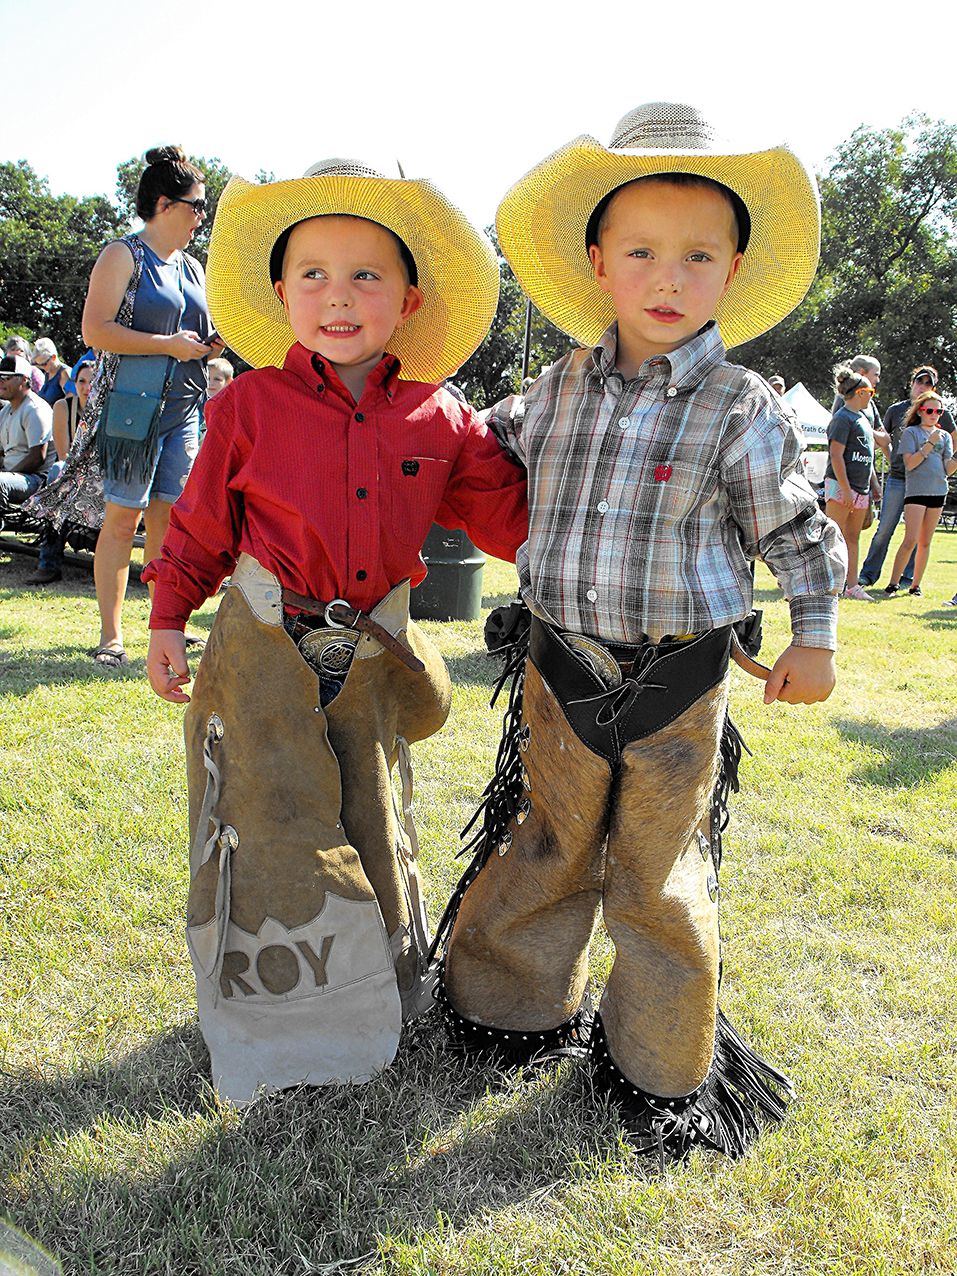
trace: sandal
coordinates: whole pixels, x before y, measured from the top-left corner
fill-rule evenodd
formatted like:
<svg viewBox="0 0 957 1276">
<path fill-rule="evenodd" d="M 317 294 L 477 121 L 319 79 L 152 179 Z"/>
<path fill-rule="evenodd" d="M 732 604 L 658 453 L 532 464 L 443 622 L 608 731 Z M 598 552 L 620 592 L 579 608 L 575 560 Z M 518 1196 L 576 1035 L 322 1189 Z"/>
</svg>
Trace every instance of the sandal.
<svg viewBox="0 0 957 1276">
<path fill-rule="evenodd" d="M 897 593 L 900 587 L 898 584 L 891 582 L 884 589 L 885 595 L 891 596 Z"/>
<path fill-rule="evenodd" d="M 915 585 L 908 589 L 908 594 L 912 596 L 918 597 L 922 597 L 922 591 L 920 585 Z"/>
<path fill-rule="evenodd" d="M 129 666 L 130 662 L 126 652 L 123 648 L 114 648 L 105 646 L 96 650 L 93 654 L 94 664 L 102 668 L 114 669 Z"/>
<path fill-rule="evenodd" d="M 197 636 L 184 635 L 186 650 L 195 649 L 204 649 L 206 644 L 206 639 Z"/>
</svg>

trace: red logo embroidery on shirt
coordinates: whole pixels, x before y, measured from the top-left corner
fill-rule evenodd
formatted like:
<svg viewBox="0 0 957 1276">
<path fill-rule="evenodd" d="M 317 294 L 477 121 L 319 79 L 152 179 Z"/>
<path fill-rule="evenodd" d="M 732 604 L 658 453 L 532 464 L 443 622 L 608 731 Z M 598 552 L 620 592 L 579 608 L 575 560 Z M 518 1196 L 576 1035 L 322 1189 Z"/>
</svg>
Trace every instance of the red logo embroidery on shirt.
<svg viewBox="0 0 957 1276">
<path fill-rule="evenodd" d="M 670 478 L 673 472 L 673 467 L 669 464 L 658 464 L 655 469 L 654 478 L 655 482 L 667 482 Z"/>
</svg>

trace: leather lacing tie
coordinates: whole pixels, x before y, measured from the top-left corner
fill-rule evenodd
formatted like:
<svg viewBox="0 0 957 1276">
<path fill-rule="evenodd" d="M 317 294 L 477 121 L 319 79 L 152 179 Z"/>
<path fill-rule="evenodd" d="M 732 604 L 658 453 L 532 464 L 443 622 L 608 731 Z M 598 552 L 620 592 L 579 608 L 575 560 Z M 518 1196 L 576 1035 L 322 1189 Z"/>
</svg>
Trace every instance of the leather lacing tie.
<svg viewBox="0 0 957 1276">
<path fill-rule="evenodd" d="M 595 720 L 597 725 L 604 728 L 612 727 L 628 713 L 640 695 L 646 690 L 668 690 L 666 685 L 647 682 L 644 677 L 659 658 L 655 646 L 647 646 L 636 659 L 630 676 L 617 686 L 591 696 L 569 701 L 569 705 L 594 704 L 598 707 Z"/>
</svg>

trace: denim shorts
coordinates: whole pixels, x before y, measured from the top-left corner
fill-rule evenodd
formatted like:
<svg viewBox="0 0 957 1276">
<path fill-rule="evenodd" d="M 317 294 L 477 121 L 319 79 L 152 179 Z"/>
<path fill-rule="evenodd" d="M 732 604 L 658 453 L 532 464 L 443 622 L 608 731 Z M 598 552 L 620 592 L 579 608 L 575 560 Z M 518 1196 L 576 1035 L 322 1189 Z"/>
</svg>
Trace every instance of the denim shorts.
<svg viewBox="0 0 957 1276">
<path fill-rule="evenodd" d="M 180 497 L 198 450 L 198 412 L 193 412 L 185 421 L 159 436 L 159 448 L 156 465 L 152 476 L 143 483 L 126 483 L 103 477 L 103 499 L 121 507 L 145 509 L 151 500 L 160 500 L 172 504 Z"/>
</svg>

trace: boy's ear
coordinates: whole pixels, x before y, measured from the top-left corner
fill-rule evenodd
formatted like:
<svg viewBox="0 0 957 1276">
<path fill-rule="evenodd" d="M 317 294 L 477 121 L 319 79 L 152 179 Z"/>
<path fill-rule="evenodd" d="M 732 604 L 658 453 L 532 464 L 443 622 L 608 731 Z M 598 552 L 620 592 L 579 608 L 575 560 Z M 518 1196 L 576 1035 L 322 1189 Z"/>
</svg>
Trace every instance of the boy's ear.
<svg viewBox="0 0 957 1276">
<path fill-rule="evenodd" d="M 727 293 L 735 278 L 743 259 L 743 253 L 737 251 L 732 260 L 722 295 L 722 297 Z"/>
<path fill-rule="evenodd" d="M 419 288 L 415 285 L 410 285 L 406 291 L 396 328 L 401 327 L 424 303 L 424 296 Z"/>
<path fill-rule="evenodd" d="M 598 285 L 603 291 L 608 292 L 609 288 L 607 278 L 605 271 L 603 258 L 600 246 L 596 243 L 589 246 L 589 257 L 594 268 L 596 281 Z"/>
<path fill-rule="evenodd" d="M 286 299 L 284 293 L 284 287 L 282 279 L 278 279 L 273 285 L 275 291 L 284 308 L 286 305 Z"/>
</svg>

